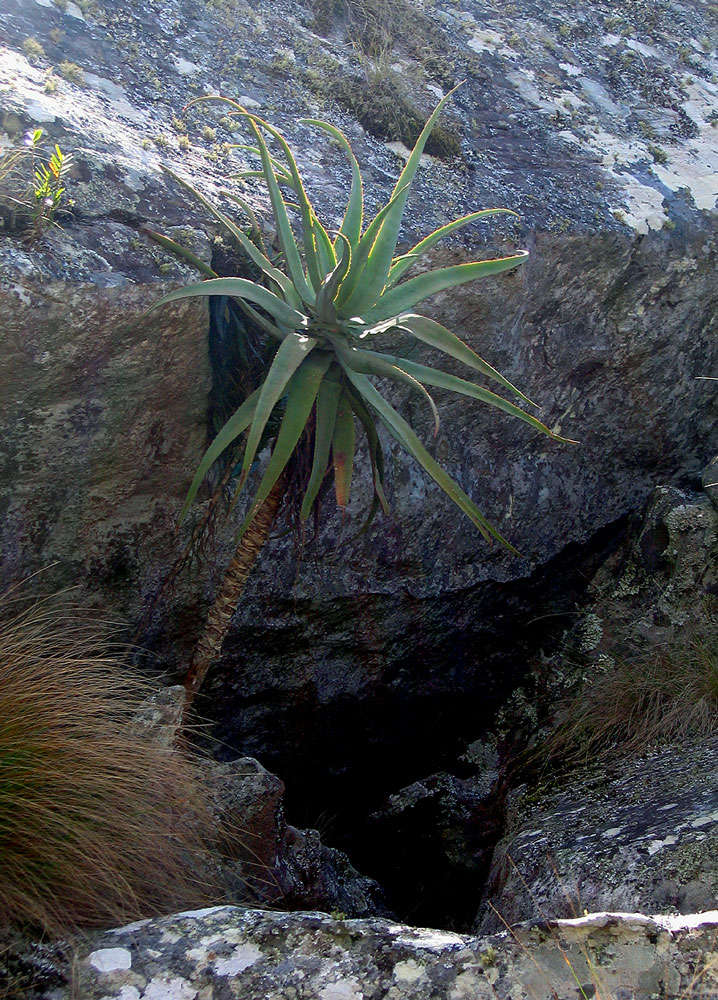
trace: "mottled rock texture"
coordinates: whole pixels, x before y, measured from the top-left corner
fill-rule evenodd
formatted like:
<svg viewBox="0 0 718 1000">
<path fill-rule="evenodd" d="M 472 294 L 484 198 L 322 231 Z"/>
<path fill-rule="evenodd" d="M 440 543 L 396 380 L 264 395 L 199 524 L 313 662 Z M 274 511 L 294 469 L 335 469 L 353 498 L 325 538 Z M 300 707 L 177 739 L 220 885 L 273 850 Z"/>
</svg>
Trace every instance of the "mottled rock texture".
<svg viewBox="0 0 718 1000">
<path fill-rule="evenodd" d="M 141 315 L 156 297 L 152 289 L 137 283 L 120 288 L 58 281 L 41 275 L 42 254 L 34 256 L 31 277 L 12 276 L 5 268 L 0 293 L 3 350 L 0 365 L 0 408 L 3 430 L 0 440 L 0 562 L 5 583 L 47 567 L 43 587 L 78 586 L 77 601 L 113 622 L 138 621 L 143 608 L 142 589 L 155 587 L 176 553 L 175 512 L 205 437 L 205 408 L 210 379 L 205 339 L 197 334 L 206 324 L 203 307 L 191 301 L 186 308 L 147 319 Z M 182 633 L 181 607 L 176 604 L 171 627 Z"/>
<path fill-rule="evenodd" d="M 345 854 L 324 844 L 317 830 L 300 830 L 288 824 L 285 815 L 285 784 L 253 758 L 244 757 L 222 764 L 205 757 L 200 768 L 211 805 L 215 831 L 213 842 L 217 884 L 223 888 L 223 902 L 339 912 L 348 917 L 391 916 L 378 883 L 356 871 Z M 150 733 L 161 746 L 169 748 L 176 742 L 181 725 L 185 695 L 184 686 L 178 685 L 161 688 L 149 698 L 133 720 L 133 727 L 140 733 Z"/>
<path fill-rule="evenodd" d="M 285 788 L 283 782 L 252 758 L 240 758 L 230 763 L 216 764 L 208 769 L 207 779 L 214 803 L 222 850 L 219 861 L 231 900 L 245 901 L 249 899 L 261 904 L 306 909 L 320 909 L 356 917 L 389 913 L 377 882 L 358 874 L 344 854 L 323 844 L 317 830 L 300 830 L 286 823 L 284 808 Z"/>
<path fill-rule="evenodd" d="M 589 769 L 583 776 L 564 779 L 559 790 L 539 795 L 524 788 L 511 794 L 507 811 L 507 834 L 496 849 L 488 884 L 489 901 L 481 909 L 477 929 L 487 934 L 524 919 L 574 916 L 598 910 L 677 911 L 685 913 L 713 909 L 718 905 L 718 774 L 715 767 L 718 740 L 701 746 L 684 745 Z"/>
<path fill-rule="evenodd" d="M 631 719 L 629 706 L 616 706 L 617 718 L 625 718 L 626 731 L 617 737 L 609 731 L 602 744 L 587 750 L 580 743 L 588 735 L 577 729 L 570 743 L 557 750 L 547 741 L 545 723 L 553 721 L 567 691 L 578 713 L 584 693 L 632 661 L 647 665 L 666 656 L 695 661 L 705 649 L 705 697 L 715 711 L 709 670 L 715 671 L 715 637 L 718 632 L 716 573 L 718 565 L 718 516 L 707 496 L 663 487 L 656 490 L 642 520 L 637 520 L 626 541 L 597 571 L 586 589 L 590 599 L 568 628 L 555 654 L 534 666 L 533 683 L 505 714 L 514 731 L 541 733 L 530 741 L 527 769 L 509 767 L 511 775 L 504 816 L 505 833 L 496 849 L 476 926 L 483 933 L 499 929 L 503 919 L 512 922 L 540 917 L 565 917 L 596 909 L 638 910 L 650 913 L 672 908 L 685 912 L 714 907 L 717 899 L 716 834 L 718 827 L 718 779 L 715 766 L 717 743 L 708 729 L 692 730 L 684 717 L 685 731 L 646 732 L 637 748 L 634 738 L 643 725 L 639 712 Z M 574 717 L 564 708 L 562 717 L 569 726 Z M 687 686 L 693 675 L 687 672 L 681 678 Z M 632 742 L 628 753 L 621 739 Z"/>
<path fill-rule="evenodd" d="M 287 914 L 220 908 L 147 921 L 95 937 L 77 956 L 75 982 L 84 1000 L 318 1000 L 514 1000 L 573 1000 L 577 996 L 708 998 L 716 988 L 715 950 L 718 913 L 681 917 L 649 917 L 638 914 L 598 914 L 581 919 L 520 926 L 512 932 L 476 938 L 378 921 L 341 921 L 316 913 Z M 69 988 L 43 994 L 49 1000 L 71 996 Z"/>
<path fill-rule="evenodd" d="M 372 869 L 382 883 L 391 888 L 393 905 L 403 918 L 419 924 L 430 922 L 457 929 L 468 929 L 475 914 L 476 898 L 483 890 L 496 841 L 502 834 L 503 812 L 494 788 L 498 776 L 494 752 L 493 759 L 476 771 L 464 761 L 454 765 L 461 774 L 441 772 L 424 777 L 390 795 L 387 800 L 369 819 L 367 831 L 375 848 Z"/>
</svg>

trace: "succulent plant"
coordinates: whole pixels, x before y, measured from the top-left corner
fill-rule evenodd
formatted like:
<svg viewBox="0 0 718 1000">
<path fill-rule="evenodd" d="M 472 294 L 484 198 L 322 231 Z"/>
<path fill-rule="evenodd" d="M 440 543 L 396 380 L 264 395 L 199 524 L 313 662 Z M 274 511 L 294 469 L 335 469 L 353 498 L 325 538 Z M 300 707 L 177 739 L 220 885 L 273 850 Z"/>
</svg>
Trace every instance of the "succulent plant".
<svg viewBox="0 0 718 1000">
<path fill-rule="evenodd" d="M 345 135 L 331 123 L 307 118 L 302 123 L 325 132 L 343 148 L 351 167 L 351 185 L 340 230 L 332 234 L 322 224 L 308 196 L 291 149 L 279 130 L 230 99 L 214 98 L 232 106 L 227 117 L 245 120 L 257 143 L 244 147 L 260 158 L 261 168 L 239 175 L 262 177 L 269 192 L 283 261 L 283 269 L 269 258 L 254 211 L 241 196 L 227 192 L 248 216 L 252 226 L 252 238 L 183 179 L 172 173 L 230 233 L 262 275 L 262 283 L 242 277 L 220 277 L 198 258 L 166 238 L 153 234 L 166 248 L 185 257 L 208 278 L 165 295 L 153 308 L 191 296 L 229 296 L 277 348 L 259 384 L 218 432 L 197 469 L 180 516 L 185 516 L 211 466 L 245 434 L 235 497 L 243 490 L 255 459 L 268 438 L 272 440 L 271 454 L 239 532 L 238 546 L 210 613 L 185 681 L 189 703 L 219 652 L 244 584 L 284 500 L 286 471 L 300 448 L 312 448 L 306 476 L 300 487 L 300 519 L 308 519 L 327 475 L 332 474 L 339 508 L 348 504 L 354 464 L 357 425 L 366 433 L 375 491 L 370 518 L 379 507 L 388 510 L 379 424 L 418 462 L 488 540 L 494 538 L 516 553 L 461 487 L 436 461 L 407 421 L 382 393 L 372 379 L 389 380 L 414 392 L 428 405 L 437 433 L 440 413 L 426 386 L 468 396 L 519 419 L 556 440 L 564 440 L 519 405 L 484 387 L 443 370 L 376 349 L 384 337 L 401 332 L 466 366 L 530 406 L 532 402 L 461 339 L 438 322 L 413 311 L 429 295 L 520 266 L 528 256 L 524 250 L 502 258 L 446 266 L 405 278 L 408 270 L 444 237 L 464 226 L 508 209 L 478 210 L 439 227 L 406 253 L 396 253 L 407 198 L 429 135 L 451 93 L 438 103 L 420 134 L 389 199 L 372 220 L 365 224 L 363 184 L 359 164 Z M 283 191 L 289 191 L 301 221 L 301 240 L 296 239 Z"/>
<path fill-rule="evenodd" d="M 231 296 L 278 347 L 264 380 L 220 430 L 197 469 L 182 512 L 184 517 L 211 465 L 243 432 L 248 431 L 237 490 L 244 486 L 272 412 L 283 397 L 287 401 L 269 461 L 239 534 L 244 533 L 284 470 L 309 422 L 313 421 L 314 455 L 301 506 L 301 519 L 307 519 L 328 471 L 333 471 L 337 504 L 343 508 L 348 502 L 353 471 L 356 421 L 366 432 L 374 481 L 375 501 L 386 510 L 382 451 L 376 424 L 380 422 L 484 534 L 508 545 L 461 487 L 436 462 L 412 428 L 373 383 L 372 378 L 388 379 L 415 391 L 428 405 L 438 431 L 439 411 L 426 386 L 444 389 L 481 401 L 523 421 L 556 440 L 564 440 L 520 406 L 486 388 L 442 370 L 377 350 L 383 337 L 398 330 L 460 362 L 532 406 L 529 399 L 453 333 L 434 320 L 412 311 L 419 303 L 435 293 L 520 266 L 528 256 L 526 250 L 501 258 L 441 267 L 403 280 L 407 270 L 446 235 L 479 219 L 510 210 L 491 209 L 472 212 L 437 229 L 404 254 L 395 255 L 405 206 L 427 138 L 450 94 L 445 95 L 428 119 L 387 203 L 366 226 L 363 215 L 363 183 L 358 163 L 346 136 L 330 123 L 306 118 L 303 123 L 324 131 L 342 146 L 351 163 L 352 181 L 341 228 L 333 235 L 322 225 L 308 196 L 291 149 L 279 131 L 232 100 L 230 116 L 244 117 L 258 144 L 250 148 L 261 158 L 261 172 L 269 193 L 285 267 L 282 271 L 247 235 L 182 179 L 173 174 L 222 222 L 263 275 L 263 284 L 239 277 L 212 277 L 165 295 L 157 306 L 190 296 Z M 282 187 L 291 191 L 301 215 L 302 240 L 295 239 Z M 264 134 L 275 140 L 282 159 L 271 154 Z M 241 197 L 233 198 L 255 218 Z"/>
</svg>

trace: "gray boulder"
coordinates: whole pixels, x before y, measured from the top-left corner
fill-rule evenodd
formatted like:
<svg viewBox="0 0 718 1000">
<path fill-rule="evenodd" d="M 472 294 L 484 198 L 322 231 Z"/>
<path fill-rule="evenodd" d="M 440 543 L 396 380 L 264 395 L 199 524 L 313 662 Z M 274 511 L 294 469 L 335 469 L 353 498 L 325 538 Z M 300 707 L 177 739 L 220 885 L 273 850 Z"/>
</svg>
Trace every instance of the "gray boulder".
<svg viewBox="0 0 718 1000">
<path fill-rule="evenodd" d="M 207 779 L 211 791 L 220 838 L 218 860 L 230 899 L 240 901 L 253 900 L 264 905 L 281 905 L 290 908 L 312 909 L 316 908 L 356 917 L 388 914 L 381 889 L 375 881 L 359 874 L 342 851 L 324 845 L 317 830 L 300 830 L 287 824 L 284 811 L 284 783 L 252 758 L 241 758 L 230 763 L 209 765 Z"/>
<path fill-rule="evenodd" d="M 391 898 L 397 910 L 405 919 L 409 914 L 413 923 L 434 923 L 439 926 L 465 929 L 471 926 L 476 896 L 481 892 L 487 876 L 494 846 L 502 831 L 503 815 L 500 798 L 495 792 L 498 769 L 495 749 L 482 747 L 482 769 L 477 771 L 464 761 L 461 776 L 442 771 L 425 777 L 389 796 L 385 804 L 369 817 L 368 830 L 375 847 L 374 871 L 382 883 L 391 888 Z"/>
<path fill-rule="evenodd" d="M 687 996 L 708 997 L 715 988 L 715 941 L 718 913 L 679 917 L 649 917 L 638 914 L 603 914 L 522 927 L 481 939 L 379 921 L 342 921 L 317 913 L 276 913 L 224 907 L 145 921 L 97 936 L 85 943 L 76 958 L 74 986 L 85 1000 L 285 1000 L 298 996 L 305 1000 L 426 1000 L 518 1000 L 574 1000 L 577 995 L 677 998 Z M 62 1000 L 74 995 L 69 987 L 39 994 L 46 1000 Z"/>
<path fill-rule="evenodd" d="M 715 767 L 718 741 L 699 746 L 679 746 L 588 770 L 585 775 L 562 779 L 559 788 L 542 795 L 531 789 L 517 789 L 509 799 L 506 835 L 496 849 L 487 886 L 487 896 L 476 924 L 478 933 L 491 933 L 506 925 L 534 918 L 572 917 L 599 910 L 684 913 L 714 909 L 718 903 L 718 772 Z"/>
<path fill-rule="evenodd" d="M 316 829 L 300 830 L 288 824 L 285 815 L 285 784 L 254 759 L 246 757 L 223 763 L 205 757 L 201 764 L 215 827 L 212 860 L 226 902 L 336 911 L 350 917 L 390 915 L 378 882 L 359 874 L 343 852 L 325 845 Z M 132 721 L 133 728 L 140 734 L 150 734 L 162 747 L 171 748 L 180 733 L 185 695 L 184 686 L 177 685 L 160 689 L 148 699 Z"/>
</svg>

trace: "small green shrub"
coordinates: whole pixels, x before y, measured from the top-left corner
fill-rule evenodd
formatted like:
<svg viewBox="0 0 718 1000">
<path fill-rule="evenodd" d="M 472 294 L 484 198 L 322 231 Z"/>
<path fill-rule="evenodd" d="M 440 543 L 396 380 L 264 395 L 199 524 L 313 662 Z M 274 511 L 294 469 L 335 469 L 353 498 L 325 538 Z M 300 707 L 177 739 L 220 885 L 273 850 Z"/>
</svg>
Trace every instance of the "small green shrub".
<svg viewBox="0 0 718 1000">
<path fill-rule="evenodd" d="M 0 220 L 7 229 L 20 232 L 28 239 L 35 238 L 54 222 L 56 214 L 65 201 L 65 178 L 71 163 L 71 157 L 63 153 L 57 144 L 53 149 L 48 149 L 42 145 L 43 130 L 39 128 L 25 133 L 22 144 L 5 150 L 0 157 Z"/>
<path fill-rule="evenodd" d="M 655 163 L 664 164 L 668 161 L 668 155 L 665 150 L 658 146 L 650 143 L 647 148 Z"/>
<path fill-rule="evenodd" d="M 85 86 L 85 79 L 84 72 L 80 66 L 75 63 L 65 60 L 60 63 L 57 68 L 58 73 L 66 80 L 78 86 Z"/>
<path fill-rule="evenodd" d="M 638 129 L 641 134 L 644 138 L 649 139 L 655 138 L 655 131 L 651 124 L 643 120 L 639 120 L 637 124 Z"/>
<path fill-rule="evenodd" d="M 23 51 L 29 62 L 34 64 L 46 58 L 43 46 L 35 38 L 29 37 L 23 42 L 22 47 Z"/>
<path fill-rule="evenodd" d="M 0 628 L 0 929 L 32 926 L 54 935 L 82 926 L 111 924 L 217 899 L 204 863 L 210 814 L 196 767 L 186 753 L 161 747 L 148 732 L 132 723 L 153 688 L 104 653 L 105 639 L 100 630 L 44 602 L 19 611 L 6 596 L 0 605 L 5 618 Z"/>
<path fill-rule="evenodd" d="M 384 141 L 399 141 L 411 150 L 421 132 L 424 121 L 406 95 L 404 89 L 393 72 L 369 74 L 365 79 L 355 77 L 337 78 L 331 85 L 331 92 L 340 105 L 353 115 L 369 133 Z M 461 153 L 460 136 L 452 129 L 438 124 L 426 142 L 426 153 L 447 160 Z"/>
<path fill-rule="evenodd" d="M 56 93 L 58 91 L 59 85 L 58 79 L 51 70 L 46 75 L 46 76 L 43 88 L 45 93 L 52 94 Z"/>
<path fill-rule="evenodd" d="M 306 83 L 314 92 L 331 97 L 356 118 L 369 133 L 384 141 L 399 141 L 411 149 L 420 133 L 425 119 L 414 104 L 407 87 L 391 66 L 396 46 L 407 50 L 417 62 L 417 78 L 434 78 L 444 89 L 451 89 L 455 82 L 443 43 L 430 19 L 407 0 L 396 0 L 390 4 L 382 0 L 312 0 L 316 30 L 326 30 L 340 20 L 362 68 L 364 76 L 344 76 L 338 66 L 324 67 L 312 62 L 305 72 Z M 428 154 L 447 159 L 460 154 L 460 138 L 453 129 L 438 125 L 430 137 L 426 149 Z"/>
</svg>

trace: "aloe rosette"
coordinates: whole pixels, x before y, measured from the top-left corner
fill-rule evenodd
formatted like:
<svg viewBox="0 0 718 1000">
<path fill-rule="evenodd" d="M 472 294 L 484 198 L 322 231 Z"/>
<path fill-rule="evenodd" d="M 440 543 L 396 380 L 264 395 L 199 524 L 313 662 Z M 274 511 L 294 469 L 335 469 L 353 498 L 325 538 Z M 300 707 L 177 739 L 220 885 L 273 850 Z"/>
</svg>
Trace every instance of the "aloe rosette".
<svg viewBox="0 0 718 1000">
<path fill-rule="evenodd" d="M 304 118 L 301 123 L 323 131 L 343 148 L 351 164 L 352 181 L 341 227 L 334 235 L 326 230 L 309 199 L 291 149 L 278 130 L 231 99 L 215 98 L 233 106 L 230 115 L 242 117 L 253 132 L 256 146 L 246 146 L 259 156 L 262 170 L 250 172 L 265 179 L 285 268 L 281 269 L 271 262 L 262 242 L 257 243 L 185 181 L 173 174 L 220 221 L 263 275 L 263 284 L 240 277 L 218 277 L 205 265 L 201 266 L 208 279 L 169 293 L 156 306 L 192 296 L 230 296 L 278 347 L 262 383 L 243 403 L 214 438 L 193 478 L 181 515 L 185 516 L 213 462 L 246 431 L 238 491 L 243 488 L 275 406 L 284 399 L 283 414 L 266 468 L 240 530 L 242 536 L 280 478 L 311 419 L 314 437 L 313 462 L 301 503 L 301 519 L 308 518 L 326 475 L 333 470 L 337 504 L 343 508 L 348 502 L 354 462 L 356 426 L 366 434 L 374 484 L 374 505 L 387 510 L 382 449 L 377 422 L 414 458 L 487 538 L 495 538 L 511 548 L 458 483 L 437 463 L 412 428 L 372 380 L 387 379 L 409 388 L 424 399 L 438 428 L 439 412 L 427 387 L 444 389 L 478 400 L 524 422 L 555 440 L 566 441 L 516 403 L 478 384 L 445 371 L 375 349 L 384 334 L 400 331 L 450 357 L 532 406 L 531 401 L 462 340 L 439 323 L 414 311 L 418 304 L 435 293 L 521 266 L 528 254 L 523 250 L 508 256 L 438 268 L 403 280 L 407 270 L 444 237 L 462 227 L 509 209 L 478 210 L 439 227 L 406 253 L 397 255 L 398 238 L 406 203 L 428 137 L 451 93 L 445 96 L 430 115 L 385 206 L 365 225 L 362 174 L 349 142 L 340 130 L 328 122 Z M 289 191 L 301 218 L 301 241 L 295 238 L 283 189 Z M 242 197 L 231 195 L 248 214 L 256 229 L 256 218 Z M 271 154 L 267 139 L 275 141 L 276 155 Z"/>
</svg>

